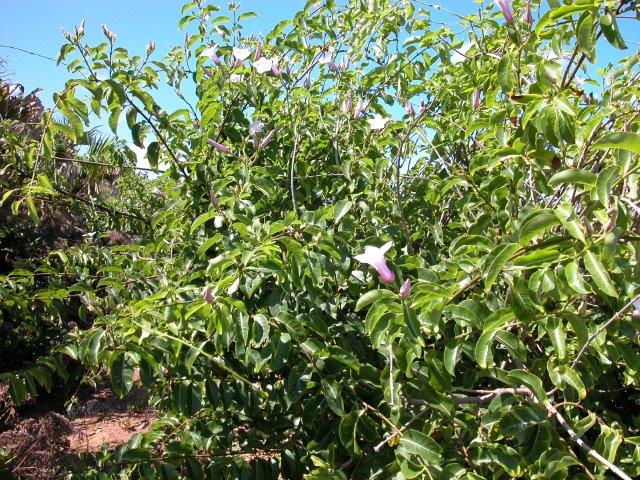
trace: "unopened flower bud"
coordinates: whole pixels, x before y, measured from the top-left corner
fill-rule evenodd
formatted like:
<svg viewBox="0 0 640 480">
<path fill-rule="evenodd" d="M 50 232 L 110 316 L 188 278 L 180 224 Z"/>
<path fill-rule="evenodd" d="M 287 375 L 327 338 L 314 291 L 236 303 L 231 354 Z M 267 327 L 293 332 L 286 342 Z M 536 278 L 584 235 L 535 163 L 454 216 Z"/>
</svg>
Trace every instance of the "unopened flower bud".
<svg viewBox="0 0 640 480">
<path fill-rule="evenodd" d="M 209 199 L 211 204 L 214 208 L 218 208 L 219 204 L 217 197 L 215 195 L 214 191 L 211 189 L 209 192 Z"/>
<path fill-rule="evenodd" d="M 273 59 L 271 70 L 274 76 L 279 77 L 281 76 L 281 71 L 278 64 L 278 60 Z"/>
<path fill-rule="evenodd" d="M 263 149 L 267 147 L 273 138 L 275 134 L 276 130 L 274 129 L 267 134 L 260 144 L 259 143 L 258 149 Z"/>
<path fill-rule="evenodd" d="M 230 153 L 230 149 L 227 147 L 219 143 L 212 139 L 209 139 L 208 141 L 210 145 L 220 152 L 226 154 Z"/>
<path fill-rule="evenodd" d="M 156 45 L 154 41 L 150 41 L 148 44 L 146 49 L 147 55 L 150 55 L 155 50 L 156 46 Z"/>
<path fill-rule="evenodd" d="M 104 34 L 111 43 L 114 43 L 116 39 L 117 38 L 115 34 L 109 30 L 108 26 L 103 24 L 102 26 L 102 30 Z"/>
<path fill-rule="evenodd" d="M 531 25 L 533 24 L 533 18 L 531 6 L 531 1 L 527 0 L 525 12 L 524 20 L 526 24 Z"/>
<path fill-rule="evenodd" d="M 410 296 L 411 290 L 411 282 L 409 278 L 407 278 L 401 287 L 399 291 L 399 298 L 403 300 L 405 300 Z"/>
<path fill-rule="evenodd" d="M 418 116 L 422 116 L 427 110 L 427 104 L 423 101 L 420 102 L 420 107 L 419 111 Z"/>
<path fill-rule="evenodd" d="M 411 102 L 410 101 L 406 101 L 405 104 L 405 110 L 407 114 L 409 117 L 413 117 L 415 113 L 414 108 Z"/>
<path fill-rule="evenodd" d="M 480 106 L 480 90 L 477 88 L 476 88 L 473 95 L 473 111 L 478 110 L 478 109 Z"/>
<path fill-rule="evenodd" d="M 203 296 L 203 298 L 207 303 L 212 304 L 215 302 L 215 298 L 211 291 L 209 287 L 207 286 L 204 291 Z"/>
</svg>

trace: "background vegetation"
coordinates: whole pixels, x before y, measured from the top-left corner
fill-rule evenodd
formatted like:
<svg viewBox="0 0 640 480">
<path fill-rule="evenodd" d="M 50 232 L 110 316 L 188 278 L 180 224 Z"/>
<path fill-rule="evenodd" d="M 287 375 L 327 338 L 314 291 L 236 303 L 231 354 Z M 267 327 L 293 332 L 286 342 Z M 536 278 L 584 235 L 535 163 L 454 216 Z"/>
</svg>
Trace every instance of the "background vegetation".
<svg viewBox="0 0 640 480">
<path fill-rule="evenodd" d="M 0 86 L 1 135 L 0 326 L 2 378 L 16 405 L 78 381 L 92 386 L 107 376 L 118 395 L 127 395 L 137 374 L 159 416 L 152 428 L 111 451 L 106 449 L 75 466 L 56 465 L 56 473 L 71 478 L 428 478 L 432 479 L 535 478 L 630 478 L 640 475 L 639 397 L 640 257 L 638 56 L 621 36 L 617 21 L 635 22 L 639 7 L 631 0 L 497 1 L 451 27 L 431 23 L 431 7 L 418 0 L 310 1 L 292 20 L 285 20 L 263 38 L 244 36 L 242 21 L 256 14 L 202 0 L 184 4 L 179 25 L 191 33 L 163 59 L 155 58 L 153 42 L 141 55 L 128 52 L 106 26 L 103 44 L 86 45 L 83 24 L 66 34 L 59 61 L 67 63 L 71 78 L 50 109 L 5 79 Z M 121 136 L 123 118 L 137 148 L 144 148 L 155 175 L 136 174 L 136 156 Z M 153 95 L 161 82 L 167 82 L 186 106 L 166 112 Z M 630 53 L 623 60 L 598 69 L 594 66 L 603 43 Z M 16 453 L 6 448 L 0 454 L 7 473 L 16 467 Z M 113 131 L 109 138 L 91 128 L 99 116 Z M 193 79 L 196 93 L 182 90 Z"/>
</svg>

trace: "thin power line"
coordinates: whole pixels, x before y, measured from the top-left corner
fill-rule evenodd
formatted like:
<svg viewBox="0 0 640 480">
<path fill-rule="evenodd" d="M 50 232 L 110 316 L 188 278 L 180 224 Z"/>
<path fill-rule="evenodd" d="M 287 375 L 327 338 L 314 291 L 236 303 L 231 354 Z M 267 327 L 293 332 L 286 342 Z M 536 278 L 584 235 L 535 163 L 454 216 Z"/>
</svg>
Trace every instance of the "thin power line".
<svg viewBox="0 0 640 480">
<path fill-rule="evenodd" d="M 10 45 L 6 45 L 0 44 L 1 49 L 2 48 L 6 48 L 15 50 L 35 56 L 36 56 L 49 60 L 56 62 L 57 60 L 54 58 L 35 52 L 31 51 L 21 48 Z"/>
</svg>

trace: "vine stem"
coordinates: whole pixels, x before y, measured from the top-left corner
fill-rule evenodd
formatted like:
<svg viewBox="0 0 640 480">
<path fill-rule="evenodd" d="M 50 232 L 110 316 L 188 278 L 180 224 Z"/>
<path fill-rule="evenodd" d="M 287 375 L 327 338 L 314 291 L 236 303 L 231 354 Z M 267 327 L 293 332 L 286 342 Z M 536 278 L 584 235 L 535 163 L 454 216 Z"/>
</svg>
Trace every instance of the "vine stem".
<svg viewBox="0 0 640 480">
<path fill-rule="evenodd" d="M 609 326 L 620 318 L 622 314 L 632 306 L 634 302 L 640 299 L 640 294 L 638 294 L 613 315 L 610 319 L 598 328 L 587 340 L 580 350 L 578 354 L 570 367 L 574 370 L 577 365 L 589 346 L 593 341 L 602 331 L 606 330 Z"/>
</svg>

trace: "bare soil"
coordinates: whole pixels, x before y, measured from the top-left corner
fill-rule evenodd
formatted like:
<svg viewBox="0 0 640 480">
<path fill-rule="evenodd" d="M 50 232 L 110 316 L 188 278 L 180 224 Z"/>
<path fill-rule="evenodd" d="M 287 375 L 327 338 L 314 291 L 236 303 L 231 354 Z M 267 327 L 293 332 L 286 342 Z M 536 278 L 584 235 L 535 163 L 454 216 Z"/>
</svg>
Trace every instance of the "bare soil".
<svg viewBox="0 0 640 480">
<path fill-rule="evenodd" d="M 84 454 L 90 454 L 101 450 L 104 443 L 111 449 L 128 441 L 133 435 L 147 431 L 157 418 L 155 412 L 147 404 L 145 393 L 137 381 L 132 392 L 123 399 L 118 398 L 106 382 L 96 390 L 83 392 L 80 396 L 78 404 L 68 413 L 61 412 L 59 399 L 40 397 L 35 402 L 32 398 L 24 408 L 13 406 L 6 388 L 0 387 L 0 418 L 5 412 L 4 432 L 0 434 L 0 448 L 10 448 L 8 471 L 3 471 L 1 454 L 0 459 L 0 478 L 31 479 L 50 479 L 63 470 L 67 462 Z"/>
</svg>

